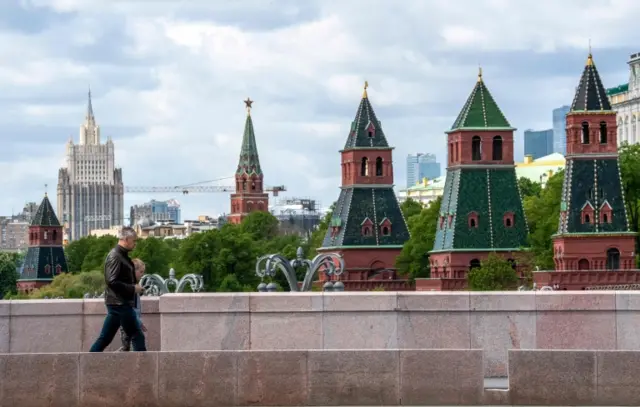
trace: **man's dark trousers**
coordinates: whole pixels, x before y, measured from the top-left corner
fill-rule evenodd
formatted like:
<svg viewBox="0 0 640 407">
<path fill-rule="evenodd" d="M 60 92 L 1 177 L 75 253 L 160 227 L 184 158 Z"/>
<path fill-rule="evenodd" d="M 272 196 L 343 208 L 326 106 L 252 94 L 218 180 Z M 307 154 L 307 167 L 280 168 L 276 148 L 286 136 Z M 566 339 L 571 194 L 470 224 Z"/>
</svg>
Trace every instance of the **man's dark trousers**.
<svg viewBox="0 0 640 407">
<path fill-rule="evenodd" d="M 112 342 L 121 325 L 126 333 L 132 339 L 133 345 L 135 351 L 146 351 L 145 338 L 133 307 L 129 305 L 107 305 L 107 313 L 102 330 L 99 337 L 91 347 L 90 352 L 102 352 Z"/>
</svg>

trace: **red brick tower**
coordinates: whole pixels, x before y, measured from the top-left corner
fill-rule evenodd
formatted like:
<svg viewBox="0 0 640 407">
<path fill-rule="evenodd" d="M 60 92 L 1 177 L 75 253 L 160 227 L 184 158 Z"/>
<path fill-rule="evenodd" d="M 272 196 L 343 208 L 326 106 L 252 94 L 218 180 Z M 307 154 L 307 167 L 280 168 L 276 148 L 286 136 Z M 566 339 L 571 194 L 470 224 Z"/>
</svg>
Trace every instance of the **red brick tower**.
<svg viewBox="0 0 640 407">
<path fill-rule="evenodd" d="M 636 283 L 640 281 L 640 273 L 630 270 L 635 269 L 635 233 L 631 231 L 627 217 L 618 161 L 616 112 L 612 109 L 590 52 L 570 110 L 566 117 L 567 153 L 558 233 L 553 236 L 555 272 L 540 272 L 533 274 L 538 285 L 557 285 L 562 289 L 584 289 L 592 286 Z"/>
<path fill-rule="evenodd" d="M 409 238 L 409 232 L 393 189 L 393 175 L 392 148 L 388 143 L 380 122 L 376 116 L 367 94 L 367 83 L 355 118 L 351 125 L 347 141 L 341 153 L 342 183 L 340 195 L 336 203 L 331 223 L 319 252 L 337 252 L 343 255 L 345 262 L 345 272 L 339 279 L 344 283 L 346 290 L 369 290 L 380 286 L 396 290 L 409 288 L 406 280 L 396 275 L 395 262 L 404 244 Z M 321 280 L 326 277 L 320 274 Z"/>
<path fill-rule="evenodd" d="M 250 213 L 256 211 L 268 211 L 268 194 L 264 192 L 263 178 L 264 176 L 260 166 L 259 158 L 251 114 L 251 110 L 253 101 L 249 98 L 244 101 L 247 109 L 247 115 L 239 161 L 235 177 L 235 193 L 231 194 L 231 214 L 227 217 L 230 223 L 238 224 Z"/>
</svg>

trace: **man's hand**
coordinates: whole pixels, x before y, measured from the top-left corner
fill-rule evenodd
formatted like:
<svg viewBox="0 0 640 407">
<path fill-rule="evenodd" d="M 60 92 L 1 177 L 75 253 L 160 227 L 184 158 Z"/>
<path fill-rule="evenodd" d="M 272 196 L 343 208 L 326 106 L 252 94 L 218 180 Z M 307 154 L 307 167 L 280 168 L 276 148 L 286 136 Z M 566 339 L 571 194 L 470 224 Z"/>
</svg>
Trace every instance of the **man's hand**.
<svg viewBox="0 0 640 407">
<path fill-rule="evenodd" d="M 147 329 L 145 325 L 143 325 L 145 324 L 141 322 L 141 328 L 144 333 L 148 332 L 147 331 Z"/>
<path fill-rule="evenodd" d="M 135 288 L 135 293 L 138 294 L 142 293 L 144 291 L 143 287 L 142 287 L 138 284 L 136 284 L 134 288 Z"/>
</svg>

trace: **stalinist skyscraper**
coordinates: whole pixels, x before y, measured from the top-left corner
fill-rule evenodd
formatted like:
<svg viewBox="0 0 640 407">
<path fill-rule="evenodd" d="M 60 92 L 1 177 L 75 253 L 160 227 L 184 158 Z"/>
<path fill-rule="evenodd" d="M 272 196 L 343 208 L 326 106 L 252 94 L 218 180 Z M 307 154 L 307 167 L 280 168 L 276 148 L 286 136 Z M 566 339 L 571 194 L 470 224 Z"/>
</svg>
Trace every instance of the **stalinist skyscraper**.
<svg viewBox="0 0 640 407">
<path fill-rule="evenodd" d="M 114 154 L 114 144 L 109 136 L 105 144 L 100 143 L 100 128 L 96 122 L 92 105 L 91 94 L 89 90 L 87 111 L 84 122 L 80 127 L 79 144 L 74 144 L 71 138 L 66 145 L 66 168 L 60 168 L 57 190 L 57 211 L 63 225 L 65 238 L 72 241 L 88 235 L 92 229 L 104 229 L 124 224 L 124 212 L 122 170 L 115 167 Z"/>
</svg>

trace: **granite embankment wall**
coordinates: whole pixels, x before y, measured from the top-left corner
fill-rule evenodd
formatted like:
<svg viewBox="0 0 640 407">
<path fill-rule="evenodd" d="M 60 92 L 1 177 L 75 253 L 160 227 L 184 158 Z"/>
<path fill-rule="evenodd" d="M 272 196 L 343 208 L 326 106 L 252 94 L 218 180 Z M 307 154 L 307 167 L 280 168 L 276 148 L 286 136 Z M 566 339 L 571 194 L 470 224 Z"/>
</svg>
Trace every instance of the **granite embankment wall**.
<svg viewBox="0 0 640 407">
<path fill-rule="evenodd" d="M 508 349 L 553 349 L 640 350 L 640 292 L 505 292 L 487 293 L 465 292 L 397 292 L 181 294 L 143 300 L 143 318 L 148 329 L 148 349 L 167 351 L 315 349 L 483 349 L 484 374 L 489 377 L 508 376 L 507 353 Z M 105 310 L 101 300 L 49 300 L 45 301 L 0 301 L 0 353 L 77 352 L 87 351 L 100 330 Z M 120 344 L 117 339 L 110 349 L 114 349 Z"/>
<path fill-rule="evenodd" d="M 640 351 L 509 351 L 509 388 L 500 390 L 484 388 L 483 350 L 325 350 L 110 353 L 0 354 L 0 407 L 83 407 L 87 406 L 116 407 L 280 406 L 357 405 L 513 405 L 564 406 L 569 405 L 640 406 L 640 390 L 636 384 L 640 372 Z"/>
</svg>

